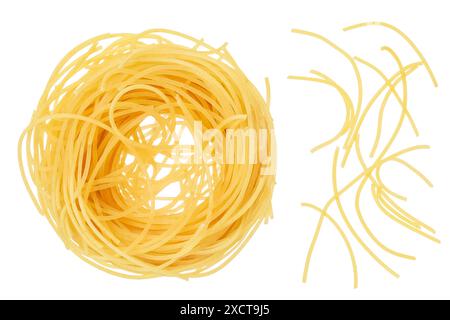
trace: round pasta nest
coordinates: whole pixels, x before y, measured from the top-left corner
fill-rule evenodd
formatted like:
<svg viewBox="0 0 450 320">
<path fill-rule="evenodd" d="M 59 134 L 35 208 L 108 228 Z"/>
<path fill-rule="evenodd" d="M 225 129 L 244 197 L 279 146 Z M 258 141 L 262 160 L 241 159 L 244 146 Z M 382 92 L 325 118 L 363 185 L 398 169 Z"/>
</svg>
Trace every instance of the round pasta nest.
<svg viewBox="0 0 450 320">
<path fill-rule="evenodd" d="M 274 183 L 274 173 L 264 174 L 263 169 L 269 166 L 259 161 L 242 163 L 215 161 L 221 145 L 194 138 L 196 124 L 200 124 L 202 134 L 211 128 L 222 134 L 229 129 L 250 128 L 257 130 L 274 130 L 268 104 L 240 69 L 224 46 L 217 49 L 200 40 L 169 30 L 156 29 L 137 34 L 107 34 L 90 39 L 70 51 L 53 72 L 29 124 L 19 139 L 19 163 L 26 186 L 37 208 L 47 219 L 68 248 L 85 261 L 106 272 L 128 278 L 148 278 L 162 276 L 174 276 L 184 278 L 204 276 L 223 268 L 243 248 L 262 222 L 271 216 L 271 199 Z M 212 157 L 193 162 L 198 142 L 211 151 Z M 182 138 L 193 139 L 195 143 L 181 144 Z M 273 134 L 265 140 L 267 145 L 273 146 Z M 242 151 L 250 151 L 249 143 L 244 143 Z M 273 159 L 273 148 L 269 148 L 268 156 Z"/>
</svg>

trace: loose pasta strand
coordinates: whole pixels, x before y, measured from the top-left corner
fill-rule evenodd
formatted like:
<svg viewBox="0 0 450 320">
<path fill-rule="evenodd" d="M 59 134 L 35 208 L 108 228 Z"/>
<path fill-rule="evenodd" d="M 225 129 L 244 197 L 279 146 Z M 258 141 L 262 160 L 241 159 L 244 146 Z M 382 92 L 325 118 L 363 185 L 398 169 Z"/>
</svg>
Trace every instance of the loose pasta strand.
<svg viewBox="0 0 450 320">
<path fill-rule="evenodd" d="M 411 39 L 403 32 L 398 28 L 388 23 L 384 22 L 380 22 L 374 21 L 376 22 L 369 22 L 361 23 L 349 26 L 344 28 L 343 31 L 348 31 L 359 28 L 370 26 L 381 26 L 389 29 L 395 32 L 401 36 L 413 49 L 417 54 L 426 68 L 433 83 L 436 88 L 438 83 L 433 71 L 432 70 L 424 56 L 419 49 Z"/>
<path fill-rule="evenodd" d="M 294 29 L 294 32 L 313 37 L 323 41 L 345 56 L 351 63 L 358 82 L 358 100 L 355 112 L 353 102 L 343 87 L 322 73 L 317 71 L 312 72 L 315 77 L 292 76 L 288 78 L 314 82 L 329 85 L 336 89 L 342 96 L 346 107 L 346 119 L 338 134 L 316 147 L 313 151 L 321 149 L 332 144 L 338 144 L 341 136 L 347 136 L 341 147 L 337 147 L 333 158 L 332 175 L 333 196 L 328 200 L 323 208 L 308 203 L 302 204 L 320 213 L 320 218 L 317 224 L 306 258 L 302 281 L 307 282 L 312 256 L 323 224 L 326 219 L 331 222 L 343 240 L 350 254 L 353 270 L 355 288 L 358 283 L 358 270 L 356 264 L 356 259 L 348 234 L 384 269 L 395 277 L 400 276 L 388 266 L 363 238 L 350 221 L 348 213 L 341 201 L 341 197 L 356 187 L 356 194 L 354 204 L 354 210 L 363 231 L 376 246 L 389 254 L 414 261 L 415 257 L 392 249 L 380 241 L 366 221 L 361 205 L 361 198 L 367 184 L 370 183 L 370 191 L 375 207 L 390 220 L 402 227 L 434 242 L 439 243 L 439 239 L 434 236 L 435 230 L 402 208 L 395 200 L 408 201 L 405 196 L 389 188 L 382 179 L 380 171 L 385 164 L 391 162 L 399 163 L 417 176 L 431 188 L 432 183 L 425 175 L 409 163 L 402 159 L 401 156 L 419 150 L 429 149 L 428 145 L 419 145 L 405 148 L 393 153 L 389 153 L 400 132 L 404 125 L 404 119 L 408 121 L 416 136 L 420 135 L 419 130 L 408 108 L 408 95 L 407 78 L 422 65 L 426 68 L 433 82 L 437 86 L 436 80 L 432 71 L 424 57 L 415 45 L 405 34 L 395 27 L 385 23 L 369 23 L 356 25 L 344 29 L 345 31 L 369 25 L 382 25 L 400 34 L 411 46 L 416 52 L 421 61 L 403 65 L 400 58 L 394 50 L 386 46 L 380 49 L 389 53 L 398 66 L 398 71 L 389 77 L 375 65 L 357 56 L 353 57 L 345 51 L 326 38 L 311 32 Z M 368 120 L 368 114 L 378 100 L 380 101 L 375 138 L 369 154 L 370 162 L 366 160 L 361 149 L 360 131 Z M 372 70 L 383 80 L 383 84 L 368 100 L 366 106 L 362 105 L 362 94 L 368 91 L 362 89 L 362 78 L 356 63 L 363 64 Z M 392 131 L 385 144 L 381 147 L 381 135 L 384 130 L 384 119 L 389 116 L 387 105 L 393 97 L 401 108 L 401 112 Z M 354 154 L 362 171 L 341 187 L 338 181 L 338 161 L 343 169 L 349 157 Z M 345 228 L 331 215 L 330 208 L 335 203 Z M 396 89 L 400 84 L 402 89 L 401 95 Z M 343 156 L 339 157 L 339 149 L 343 149 Z"/>
</svg>

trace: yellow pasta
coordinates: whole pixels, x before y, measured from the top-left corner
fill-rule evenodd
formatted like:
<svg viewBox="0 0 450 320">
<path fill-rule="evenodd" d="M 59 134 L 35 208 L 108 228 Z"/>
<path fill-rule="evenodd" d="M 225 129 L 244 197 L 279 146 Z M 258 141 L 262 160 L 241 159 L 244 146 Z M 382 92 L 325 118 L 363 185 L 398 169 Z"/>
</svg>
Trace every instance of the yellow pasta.
<svg viewBox="0 0 450 320">
<path fill-rule="evenodd" d="M 313 209 L 321 214 L 306 258 L 303 276 L 303 281 L 307 282 L 311 260 L 324 220 L 330 221 L 343 239 L 351 258 L 354 277 L 354 287 L 358 286 L 359 281 L 356 259 L 349 235 L 383 268 L 395 277 L 399 276 L 397 272 L 390 268 L 373 248 L 377 248 L 386 253 L 403 259 L 414 260 L 414 256 L 401 252 L 382 242 L 366 220 L 361 204 L 362 193 L 368 186 L 373 199 L 374 206 L 378 208 L 380 212 L 392 221 L 426 239 L 439 243 L 435 235 L 435 230 L 425 223 L 415 217 L 400 206 L 397 201 L 407 201 L 406 197 L 392 190 L 384 183 L 380 172 L 382 167 L 387 163 L 394 162 L 403 166 L 409 170 L 431 187 L 431 183 L 425 175 L 401 157 L 413 151 L 430 148 L 426 146 L 415 146 L 403 149 L 397 152 L 389 153 L 407 119 L 417 137 L 419 132 L 411 114 L 408 109 L 408 87 L 407 78 L 421 66 L 426 68 L 434 85 L 437 86 L 437 81 L 427 61 L 414 43 L 399 29 L 389 24 L 382 22 L 373 22 L 354 25 L 343 29 L 347 31 L 368 26 L 381 26 L 397 33 L 408 43 L 419 57 L 419 61 L 404 65 L 395 51 L 389 47 L 383 46 L 381 50 L 388 53 L 397 65 L 398 71 L 389 77 L 378 67 L 364 59 L 351 55 L 323 36 L 310 32 L 294 29 L 293 32 L 313 37 L 324 42 L 342 55 L 350 62 L 357 80 L 357 98 L 355 103 L 343 87 L 327 76 L 317 71 L 311 71 L 312 77 L 292 76 L 288 78 L 299 80 L 316 82 L 329 85 L 338 91 L 343 99 L 346 109 L 346 119 L 341 130 L 332 138 L 312 149 L 312 152 L 333 144 L 338 144 L 335 152 L 332 169 L 332 177 L 333 195 L 322 208 L 308 203 L 302 205 Z M 376 134 L 368 159 L 361 150 L 360 132 L 362 127 L 366 124 L 369 111 L 377 107 L 377 102 L 379 107 Z M 401 109 L 401 113 L 389 138 L 379 151 L 384 120 L 388 115 L 388 103 L 393 96 Z M 366 66 L 380 77 L 384 83 L 372 96 L 364 97 L 363 81 L 358 65 Z M 340 185 L 338 181 L 338 161 L 344 169 L 350 155 L 354 155 L 362 171 L 346 184 Z M 353 212 L 359 222 L 359 226 L 371 242 L 364 240 L 361 234 L 349 218 L 349 213 L 341 201 L 341 197 L 352 189 L 356 190 Z M 330 209 L 332 205 L 336 205 L 344 227 L 332 216 Z M 401 94 L 396 90 L 400 83 L 402 90 Z M 341 137 L 345 137 L 344 141 L 339 145 Z M 363 106 L 362 100 L 369 102 Z"/>
<path fill-rule="evenodd" d="M 67 247 L 86 262 L 111 274 L 128 278 L 146 278 L 170 276 L 186 279 L 208 275 L 221 269 L 235 257 L 250 239 L 261 223 L 272 216 L 271 200 L 275 174 L 263 174 L 268 163 L 228 163 L 199 158 L 195 151 L 199 144 L 216 155 L 221 147 L 211 146 L 210 140 L 195 140 L 196 122 L 201 124 L 200 134 L 212 129 L 225 134 L 226 130 L 249 128 L 272 131 L 273 125 L 269 110 L 269 89 L 266 102 L 240 69 L 224 45 L 217 49 L 198 39 L 170 30 L 155 29 L 136 34 L 107 34 L 92 38 L 71 50 L 53 72 L 31 120 L 19 139 L 19 163 L 25 184 L 36 207 L 49 222 Z M 192 137 L 194 143 L 180 143 L 182 136 Z M 273 146 L 273 136 L 269 134 L 264 144 Z M 268 159 L 274 158 L 273 148 L 268 147 Z M 251 152 L 245 143 L 243 151 Z"/>
</svg>

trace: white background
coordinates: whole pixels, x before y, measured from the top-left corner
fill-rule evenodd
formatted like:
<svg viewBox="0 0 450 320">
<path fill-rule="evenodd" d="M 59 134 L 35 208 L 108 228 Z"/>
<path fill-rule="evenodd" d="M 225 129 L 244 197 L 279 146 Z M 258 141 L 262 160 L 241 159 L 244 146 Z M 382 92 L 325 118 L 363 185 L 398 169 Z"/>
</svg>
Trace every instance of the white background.
<svg viewBox="0 0 450 320">
<path fill-rule="evenodd" d="M 2 145 L 0 190 L 1 204 L 0 242 L 0 298 L 33 298 L 242 299 L 384 298 L 450 298 L 450 222 L 449 201 L 450 155 L 448 148 L 450 110 L 449 65 L 450 49 L 447 32 L 450 28 L 448 1 L 181 1 L 114 1 L 41 1 L 2 1 L 0 5 L 0 25 L 2 32 L 0 56 L 0 82 L 2 114 L 0 128 Z M 272 110 L 278 142 L 279 166 L 274 201 L 274 219 L 267 225 L 263 225 L 249 244 L 227 268 L 209 277 L 186 281 L 165 278 L 135 281 L 112 277 L 84 263 L 67 250 L 33 206 L 22 183 L 18 169 L 16 144 L 21 131 L 26 125 L 53 68 L 67 51 L 87 38 L 106 32 L 136 32 L 159 27 L 175 29 L 205 40 L 216 46 L 228 41 L 230 51 L 251 80 L 263 91 L 265 76 L 271 79 L 273 97 Z M 384 42 L 399 50 L 407 62 L 415 57 L 406 45 L 386 30 L 368 29 L 344 33 L 340 28 L 354 23 L 374 20 L 390 22 L 404 30 L 422 50 L 436 74 L 440 85 L 438 89 L 433 88 L 424 70 L 418 71 L 411 89 L 411 110 L 423 135 L 417 140 L 407 128 L 405 138 L 410 144 L 430 143 L 434 149 L 413 157 L 413 162 L 433 180 L 435 188 L 430 191 L 403 175 L 392 176 L 399 187 L 408 188 L 413 211 L 436 228 L 443 244 L 437 245 L 400 231 L 387 235 L 393 246 L 414 254 L 419 258 L 414 263 L 385 258 L 402 276 L 395 280 L 357 248 L 361 280 L 361 289 L 353 290 L 350 262 L 344 247 L 332 228 L 325 226 L 313 259 L 309 282 L 303 285 L 301 278 L 305 256 L 318 216 L 299 205 L 307 200 L 320 205 L 331 195 L 330 170 L 333 147 L 313 155 L 308 149 L 327 138 L 339 129 L 344 116 L 343 104 L 332 91 L 319 86 L 285 79 L 290 74 L 302 75 L 314 68 L 330 73 L 353 94 L 355 84 L 349 67 L 345 61 L 324 45 L 314 40 L 290 33 L 292 27 L 307 29 L 326 35 L 350 51 L 376 61 L 381 66 L 393 66 L 379 48 Z"/>
</svg>

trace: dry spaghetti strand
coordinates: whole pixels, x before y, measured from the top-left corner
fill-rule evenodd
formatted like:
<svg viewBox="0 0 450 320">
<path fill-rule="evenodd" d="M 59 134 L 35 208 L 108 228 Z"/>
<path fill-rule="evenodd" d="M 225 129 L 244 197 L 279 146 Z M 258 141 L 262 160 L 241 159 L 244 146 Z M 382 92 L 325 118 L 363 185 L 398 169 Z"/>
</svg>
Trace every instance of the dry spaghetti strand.
<svg viewBox="0 0 450 320">
<path fill-rule="evenodd" d="M 384 269 L 395 277 L 400 276 L 389 267 L 375 251 L 376 248 L 399 258 L 414 260 L 414 256 L 400 252 L 380 240 L 365 218 L 366 214 L 361 206 L 361 195 L 369 184 L 374 204 L 382 214 L 400 226 L 438 244 L 439 240 L 434 236 L 435 230 L 427 224 L 416 218 L 399 205 L 398 200 L 407 201 L 406 197 L 389 188 L 382 179 L 381 170 L 385 164 L 394 162 L 403 166 L 432 188 L 432 183 L 424 174 L 401 157 L 417 150 L 429 149 L 428 145 L 410 147 L 391 153 L 391 149 L 407 119 L 417 137 L 420 133 L 408 108 L 408 93 L 407 78 L 421 66 L 425 66 L 435 86 L 437 86 L 437 81 L 427 61 L 416 45 L 404 33 L 394 26 L 381 22 L 375 23 L 361 23 L 344 29 L 345 31 L 372 25 L 379 25 L 394 31 L 398 34 L 412 47 L 419 57 L 420 61 L 404 65 L 399 56 L 392 48 L 384 46 L 380 49 L 389 54 L 398 67 L 398 71 L 389 77 L 377 66 L 360 57 L 354 57 L 323 36 L 311 32 L 294 29 L 293 32 L 313 37 L 321 40 L 342 54 L 351 64 L 358 82 L 358 98 L 355 104 L 345 88 L 320 72 L 312 71 L 314 77 L 292 76 L 288 78 L 325 84 L 337 90 L 343 99 L 346 107 L 346 119 L 340 131 L 332 138 L 318 145 L 313 151 L 332 145 L 338 145 L 334 156 L 332 170 L 332 181 L 333 195 L 322 208 L 311 204 L 302 204 L 320 213 L 320 217 L 307 254 L 303 276 L 303 282 L 307 281 L 313 253 L 325 220 L 330 221 L 344 241 L 351 258 L 353 272 L 354 288 L 358 286 L 358 271 L 355 253 L 351 242 L 352 238 L 375 261 Z M 374 143 L 368 155 L 370 160 L 368 161 L 361 148 L 361 130 L 370 119 L 366 116 L 379 104 L 377 127 Z M 363 80 L 356 63 L 364 65 L 381 77 L 384 83 L 372 96 L 362 97 L 363 93 L 372 91 L 363 89 Z M 387 104 L 393 97 L 402 110 L 387 141 L 381 148 L 381 134 L 386 130 L 384 124 L 385 118 L 391 117 Z M 345 184 L 339 183 L 338 162 L 344 167 L 350 155 L 354 155 L 362 171 Z M 353 189 L 357 189 L 353 209 L 360 226 L 356 228 L 349 215 L 349 211 L 340 198 Z M 333 204 L 337 206 L 343 225 L 333 216 L 330 209 Z M 368 237 L 370 242 L 364 240 L 361 233 Z M 364 99 L 368 101 L 366 105 L 361 104 Z M 401 94 L 396 88 L 401 85 Z M 340 149 L 345 150 L 340 158 Z M 345 141 L 340 140 L 346 135 Z"/>
</svg>

